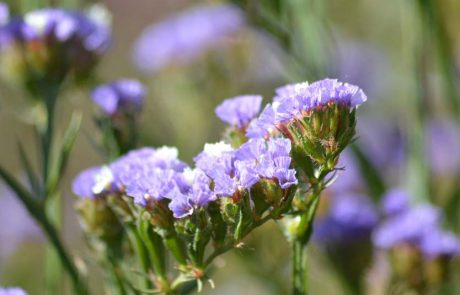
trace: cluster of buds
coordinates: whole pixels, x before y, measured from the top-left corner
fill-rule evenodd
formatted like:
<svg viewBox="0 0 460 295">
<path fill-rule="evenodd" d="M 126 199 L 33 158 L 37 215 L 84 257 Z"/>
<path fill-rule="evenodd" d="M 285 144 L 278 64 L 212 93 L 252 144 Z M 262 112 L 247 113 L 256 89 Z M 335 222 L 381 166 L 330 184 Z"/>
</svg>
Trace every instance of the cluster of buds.
<svg viewBox="0 0 460 295">
<path fill-rule="evenodd" d="M 96 207 L 97 200 L 102 199 L 126 228 L 134 229 L 155 262 L 151 271 L 156 274 L 154 285 L 163 292 L 176 287 L 186 281 L 195 280 L 200 284 L 206 276 L 207 266 L 219 255 L 242 244 L 242 239 L 254 229 L 267 221 L 281 219 L 287 214 L 295 215 L 297 210 L 292 204 L 295 196 L 300 194 L 298 177 L 299 171 L 313 178 L 302 165 L 306 162 L 319 166 L 333 165 L 341 151 L 351 140 L 354 134 L 354 110 L 358 104 L 356 95 L 360 95 L 360 102 L 366 99 L 359 88 L 332 80 L 324 80 L 308 86 L 304 83 L 286 87 L 286 98 L 277 97 L 274 104 L 268 105 L 257 119 L 263 97 L 256 95 L 241 96 L 226 100 L 216 108 L 216 113 L 222 120 L 230 125 L 226 142 L 205 145 L 203 151 L 194 158 L 195 167 L 191 167 L 178 159 L 178 152 L 176 148 L 165 147 L 157 149 L 143 148 L 131 151 L 106 166 L 85 171 L 75 180 L 73 189 L 76 194 L 92 201 Z M 302 87 L 310 87 L 311 101 L 317 99 L 317 104 L 300 113 L 305 117 L 279 120 L 281 112 L 289 99 L 297 98 Z M 179 277 L 172 282 L 165 273 L 166 262 L 163 254 L 166 247 L 177 262 Z M 109 101 L 112 107 L 111 97 L 117 84 L 102 87 L 93 97 L 103 110 L 108 108 L 101 101 Z M 292 126 L 302 119 L 304 123 L 296 129 Z M 296 137 L 290 132 L 282 132 L 287 129 L 296 131 Z M 333 145 L 324 143 L 326 139 L 334 141 Z M 271 133 L 273 127 L 279 130 L 276 134 Z M 328 101 L 322 105 L 318 97 Z M 297 95 L 288 96 L 289 90 Z M 104 222 L 114 223 L 107 217 Z M 81 218 L 88 219 L 81 211 Z M 316 154 L 323 154 L 324 158 L 317 157 Z M 328 93 L 324 87 L 331 87 Z M 333 96 L 326 100 L 325 95 Z"/>
<path fill-rule="evenodd" d="M 293 147 L 293 157 L 300 169 L 305 174 L 309 181 L 320 180 L 336 166 L 340 154 L 354 138 L 356 121 L 355 114 L 356 107 L 368 99 L 359 87 L 331 79 L 326 79 L 311 84 L 301 83 L 278 88 L 272 104 L 267 105 L 260 117 L 249 126 L 247 133 L 248 137 L 268 136 L 272 133 L 279 132 L 285 137 L 291 140 Z"/>
<path fill-rule="evenodd" d="M 107 13 L 99 6 L 94 8 L 87 14 L 77 11 L 71 11 L 54 8 L 48 8 L 29 12 L 20 17 L 14 17 L 0 28 L 0 60 L 2 64 L 2 74 L 9 80 L 24 87 L 33 95 L 41 95 L 43 85 L 61 85 L 64 80 L 70 76 L 77 82 L 87 78 L 96 64 L 109 47 L 110 39 L 110 28 Z"/>
</svg>

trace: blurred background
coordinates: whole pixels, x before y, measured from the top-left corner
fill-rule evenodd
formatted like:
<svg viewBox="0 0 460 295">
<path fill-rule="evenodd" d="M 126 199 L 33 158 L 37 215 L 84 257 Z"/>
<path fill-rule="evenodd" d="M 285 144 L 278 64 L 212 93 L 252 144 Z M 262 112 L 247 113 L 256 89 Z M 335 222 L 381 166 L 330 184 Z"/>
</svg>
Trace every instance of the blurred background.
<svg viewBox="0 0 460 295">
<path fill-rule="evenodd" d="M 362 197 L 356 212 L 346 215 L 351 219 L 369 208 L 380 218 L 380 198 L 395 188 L 403 190 L 413 202 L 430 202 L 444 209 L 444 227 L 458 233 L 460 229 L 460 189 L 458 179 L 460 168 L 460 94 L 459 90 L 460 42 L 460 2 L 455 0 L 351 1 L 307 0 L 265 1 L 274 6 L 258 3 L 263 1 L 233 1 L 240 21 L 230 34 L 221 34 L 192 54 L 187 54 L 187 43 L 173 55 L 161 51 L 180 31 L 164 32 L 163 39 L 145 30 L 153 24 L 158 24 L 198 6 L 215 4 L 223 1 L 194 1 L 108 0 L 102 2 L 112 14 L 113 42 L 110 50 L 98 67 L 93 86 L 119 78 L 132 78 L 141 80 L 148 88 L 146 104 L 140 119 L 142 146 L 178 146 L 181 158 L 190 163 L 206 142 L 217 142 L 226 127 L 214 114 L 214 109 L 223 99 L 242 94 L 262 94 L 268 103 L 274 95 L 274 89 L 285 84 L 331 77 L 360 86 L 368 96 L 368 102 L 358 110 L 358 138 L 354 146 L 344 153 L 341 163 L 345 168 L 336 184 L 325 192 L 317 223 L 329 215 L 334 201 L 344 194 Z M 227 254 L 217 261 L 214 277 L 216 289 L 205 288 L 204 294 L 289 294 L 290 284 L 289 247 L 276 223 L 271 223 L 255 231 L 242 249 Z M 44 238 L 4 184 L 0 182 L 0 285 L 20 285 L 32 295 L 43 294 Z M 344 286 L 341 268 L 357 266 L 365 294 L 378 294 L 388 278 L 389 264 L 376 249 L 356 249 L 348 244 L 338 252 L 325 244 L 320 232 L 314 242 L 310 274 L 313 294 L 352 294 L 359 291 Z M 73 208 L 74 197 L 70 189 L 71 180 L 84 168 L 105 163 L 92 144 L 99 136 L 93 121 L 98 109 L 91 103 L 88 88 L 67 91 L 58 104 L 57 131 L 62 133 L 73 110 L 80 109 L 84 116 L 82 129 L 77 140 L 62 187 L 65 203 L 65 221 L 62 232 L 66 245 L 84 258 L 89 258 Z M 18 176 L 22 175 L 17 155 L 17 139 L 21 140 L 32 158 L 37 156 L 30 120 L 35 111 L 23 93 L 0 80 L 0 163 Z M 208 28 L 206 23 L 191 23 L 186 32 L 198 35 Z M 95 264 L 89 263 L 90 271 L 95 272 L 91 283 L 97 291 L 100 275 Z M 147 53 L 165 60 L 161 63 L 151 64 L 138 56 Z M 361 244 L 369 243 L 371 233 L 378 220 L 368 227 Z M 61 5 L 85 7 L 86 1 L 62 1 Z M 451 275 L 458 279 L 460 269 L 454 263 Z M 34 1 L 12 1 L 20 9 L 19 2 L 34 6 Z M 347 255 L 358 259 L 341 263 Z M 36 5 L 43 5 L 47 1 L 37 1 Z M 451 290 L 460 290 L 452 283 Z"/>
</svg>

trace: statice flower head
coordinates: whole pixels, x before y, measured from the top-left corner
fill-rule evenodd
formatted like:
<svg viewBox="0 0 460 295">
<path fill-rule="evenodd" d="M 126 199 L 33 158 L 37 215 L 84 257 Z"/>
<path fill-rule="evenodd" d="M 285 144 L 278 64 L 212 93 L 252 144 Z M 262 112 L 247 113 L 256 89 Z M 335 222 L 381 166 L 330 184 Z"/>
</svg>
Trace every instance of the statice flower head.
<svg viewBox="0 0 460 295">
<path fill-rule="evenodd" d="M 139 69 L 147 73 L 155 73 L 165 66 L 173 62 L 183 64 L 190 62 L 206 51 L 215 47 L 222 43 L 225 39 L 239 31 L 244 23 L 243 14 L 237 7 L 227 4 L 213 5 L 199 6 L 192 8 L 146 28 L 136 43 L 134 49 L 133 56 L 135 63 Z"/>
<path fill-rule="evenodd" d="M 173 188 L 166 193 L 166 197 L 170 199 L 169 207 L 173 213 L 175 218 L 183 218 L 192 214 L 198 209 L 204 207 L 211 202 L 216 200 L 217 198 L 216 194 L 210 188 L 211 182 L 209 177 L 204 172 L 199 169 L 185 169 L 182 173 L 178 174 L 173 184 Z"/>
<path fill-rule="evenodd" d="M 16 82 L 25 84 L 33 95 L 38 93 L 41 84 L 48 83 L 61 84 L 70 73 L 78 81 L 84 79 L 89 75 L 101 56 L 107 51 L 110 41 L 110 26 L 99 17 L 93 19 L 91 15 L 78 11 L 73 11 L 54 8 L 46 8 L 26 13 L 22 18 L 14 18 L 1 30 L 0 37 L 1 59 L 5 66 L 3 70 L 5 75 Z"/>
<path fill-rule="evenodd" d="M 238 128 L 242 128 L 248 124 L 252 119 L 256 117 L 260 110 L 262 100 L 262 96 L 258 95 L 242 95 L 244 96 L 239 96 L 223 101 L 215 110 L 216 115 L 223 121 L 227 123 L 232 126 L 236 126 Z"/>
<path fill-rule="evenodd" d="M 324 79 L 311 84 L 303 83 L 288 85 L 278 89 L 273 103 L 268 105 L 257 119 L 250 123 L 246 134 L 249 138 L 260 137 L 267 137 L 276 130 L 291 141 L 293 145 L 293 156 L 307 176 L 314 177 L 314 171 L 323 166 L 324 170 L 332 170 L 337 163 L 339 155 L 352 140 L 355 134 L 355 126 L 356 122 L 355 111 L 358 106 L 368 99 L 359 87 L 333 79 Z"/>
<path fill-rule="evenodd" d="M 377 211 L 366 196 L 346 193 L 338 195 L 331 196 L 331 203 L 327 213 L 323 216 L 319 217 L 315 225 L 315 230 L 313 236 L 314 240 L 321 244 L 334 245 L 344 245 L 356 243 L 362 243 L 365 239 L 369 240 L 372 231 L 378 223 L 379 217 Z"/>
<path fill-rule="evenodd" d="M 297 184 L 297 180 L 295 170 L 290 168 L 291 163 L 290 152 L 291 146 L 289 140 L 279 138 L 266 141 L 263 139 L 256 139 L 250 140 L 234 151 L 229 145 L 224 143 L 210 144 L 206 145 L 204 151 L 198 155 L 195 159 L 196 166 L 212 179 L 214 184 L 214 191 L 217 195 L 225 197 L 231 197 L 247 190 L 262 179 L 275 180 L 282 189 L 286 189 L 293 185 Z"/>
<path fill-rule="evenodd" d="M 27 294 L 23 289 L 15 287 L 7 288 L 0 287 L 0 295 L 27 295 Z"/>
<path fill-rule="evenodd" d="M 251 139 L 240 147 L 236 152 L 237 163 L 242 163 L 242 167 L 253 167 L 259 178 L 270 179 L 275 179 L 282 189 L 286 189 L 293 185 L 297 185 L 296 173 L 294 169 L 290 169 L 292 160 L 290 156 L 291 147 L 291 143 L 289 140 L 281 138 L 274 138 L 267 141 L 263 139 Z"/>
<path fill-rule="evenodd" d="M 93 90 L 91 94 L 93 100 L 107 116 L 111 116 L 122 113 L 123 114 L 132 114 L 134 115 L 140 112 L 143 106 L 146 90 L 142 84 L 136 80 L 128 79 L 120 79 L 100 86 Z"/>
<path fill-rule="evenodd" d="M 181 172 L 188 166 L 177 158 L 178 152 L 176 148 L 166 147 L 162 147 L 157 149 L 149 148 L 143 148 L 129 152 L 127 155 L 121 157 L 110 165 L 110 169 L 113 173 L 114 183 L 120 190 L 125 191 L 127 195 L 133 197 L 137 204 L 143 206 L 147 206 L 150 201 L 157 201 L 163 199 L 167 191 L 172 188 L 172 182 L 177 172 Z"/>
</svg>

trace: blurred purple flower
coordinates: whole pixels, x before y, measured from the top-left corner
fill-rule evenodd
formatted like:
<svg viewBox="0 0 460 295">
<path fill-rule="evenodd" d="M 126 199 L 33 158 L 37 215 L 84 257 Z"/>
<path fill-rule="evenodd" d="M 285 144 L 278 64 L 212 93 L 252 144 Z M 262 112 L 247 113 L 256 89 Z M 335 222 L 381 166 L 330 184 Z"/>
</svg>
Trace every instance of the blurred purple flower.
<svg viewBox="0 0 460 295">
<path fill-rule="evenodd" d="M 369 239 L 372 231 L 378 222 L 378 213 L 368 198 L 362 195 L 350 194 L 343 194 L 331 196 L 331 204 L 328 212 L 325 216 L 319 217 L 315 223 L 315 230 L 313 234 L 314 241 L 324 244 L 339 244 L 358 243 L 365 239 Z"/>
<path fill-rule="evenodd" d="M 457 256 L 460 254 L 460 239 L 455 235 L 449 232 L 439 230 L 435 230 L 427 234 L 423 237 L 420 243 L 420 248 L 425 257 L 429 258 L 433 258 L 442 257 L 449 258 Z"/>
<path fill-rule="evenodd" d="M 460 126 L 456 121 L 443 119 L 445 120 L 434 120 L 427 126 L 426 142 L 427 156 L 434 173 L 442 176 L 449 175 L 455 176 L 460 170 Z"/>
<path fill-rule="evenodd" d="M 384 213 L 388 216 L 392 216 L 400 214 L 410 209 L 410 198 L 408 193 L 405 189 L 395 188 L 387 192 L 383 197 L 381 206 Z"/>
<path fill-rule="evenodd" d="M 110 28 L 105 24 L 99 23 L 78 11 L 68 11 L 60 9 L 50 8 L 46 8 L 27 13 L 24 17 L 24 23 L 33 33 L 29 36 L 33 39 L 50 40 L 54 40 L 58 42 L 77 42 L 81 47 L 90 52 L 94 52 L 100 54 L 104 53 L 108 48 L 110 41 Z"/>
<path fill-rule="evenodd" d="M 382 171 L 386 172 L 385 175 L 393 174 L 388 171 L 397 172 L 398 169 L 401 169 L 406 157 L 405 150 L 404 139 L 402 134 L 394 122 L 387 119 L 377 118 L 362 118 L 358 121 L 357 128 L 359 136 L 357 143 L 371 162 Z"/>
<path fill-rule="evenodd" d="M 110 116 L 119 113 L 135 114 L 141 111 L 146 93 L 145 87 L 139 81 L 128 79 L 119 79 L 107 84 L 102 85 L 93 90 L 91 94 L 93 100 L 105 114 Z"/>
<path fill-rule="evenodd" d="M 72 190 L 74 194 L 82 198 L 95 198 L 94 188 L 96 184 L 97 180 L 97 176 L 101 171 L 102 167 L 98 166 L 96 167 L 92 167 L 87 169 L 83 171 L 78 175 L 75 178 L 72 183 Z"/>
<path fill-rule="evenodd" d="M 6 288 L 0 287 L 0 295 L 27 295 L 27 294 L 23 289 L 14 287 L 8 288 Z"/>
<path fill-rule="evenodd" d="M 258 95 L 242 95 L 244 96 L 239 96 L 223 101 L 215 110 L 216 115 L 223 121 L 233 126 L 237 126 L 238 128 L 242 128 L 249 123 L 249 121 L 256 117 L 260 110 L 262 100 L 262 96 Z"/>
<path fill-rule="evenodd" d="M 30 218 L 27 212 L 22 205 L 10 190 L 6 187 L 2 185 L 0 188 L 0 223 L 7 226 L 0 227 L 0 260 L 7 257 L 16 249 L 17 249 L 20 243 L 28 239 L 41 238 L 42 236 L 41 232 L 34 220 Z"/>
<path fill-rule="evenodd" d="M 243 13 L 235 6 L 227 4 L 223 5 L 199 6 L 192 8 L 146 28 L 135 44 L 133 55 L 134 61 L 138 68 L 147 73 L 154 73 L 171 62 L 186 63 L 192 60 L 207 50 L 219 45 L 226 37 L 230 36 L 240 30 L 244 23 Z"/>
<path fill-rule="evenodd" d="M 428 235 L 437 230 L 440 221 L 441 215 L 440 211 L 436 208 L 427 204 L 417 206 L 403 212 L 395 216 L 391 216 L 376 229 L 373 236 L 373 241 L 376 246 L 383 249 L 389 249 L 402 244 L 408 244 L 418 246 L 424 236 Z"/>
</svg>

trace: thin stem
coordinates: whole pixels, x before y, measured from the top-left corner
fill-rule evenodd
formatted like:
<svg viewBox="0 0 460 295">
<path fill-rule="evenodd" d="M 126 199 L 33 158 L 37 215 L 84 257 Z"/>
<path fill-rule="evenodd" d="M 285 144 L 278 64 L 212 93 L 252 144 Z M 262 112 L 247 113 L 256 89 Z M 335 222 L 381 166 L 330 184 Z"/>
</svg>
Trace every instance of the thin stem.
<svg viewBox="0 0 460 295">
<path fill-rule="evenodd" d="M 293 282 L 293 286 L 292 295 L 303 295 L 307 294 L 308 288 L 308 265 L 306 249 L 306 243 L 297 239 L 292 242 L 292 262 Z"/>
<path fill-rule="evenodd" d="M 320 182 L 313 187 L 313 191 L 308 202 L 308 206 L 301 216 L 301 219 L 296 232 L 296 236 L 292 240 L 292 282 L 292 295 L 303 295 L 308 294 L 308 269 L 307 250 L 307 246 L 313 232 L 313 224 L 320 199 L 320 194 L 323 188 L 323 184 Z"/>
<path fill-rule="evenodd" d="M 57 232 L 55 228 L 47 218 L 44 214 L 35 213 L 35 214 L 31 212 L 32 214 L 42 227 L 52 245 L 56 251 L 60 260 L 62 265 L 67 272 L 71 278 L 75 292 L 78 294 L 88 294 L 88 292 L 82 284 L 77 270 L 65 248 L 58 237 Z"/>
<path fill-rule="evenodd" d="M 132 226 L 127 226 L 126 229 L 127 229 L 127 233 L 131 243 L 132 248 L 133 247 L 141 266 L 142 270 L 147 274 L 149 273 L 150 269 L 150 264 L 148 256 L 144 245 L 141 238 L 137 233 L 136 229 Z M 153 287 L 152 281 L 150 279 L 146 278 L 143 282 L 143 287 L 147 289 L 149 289 Z"/>
</svg>

